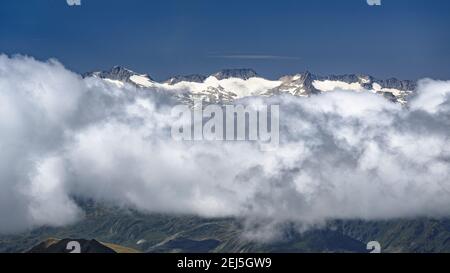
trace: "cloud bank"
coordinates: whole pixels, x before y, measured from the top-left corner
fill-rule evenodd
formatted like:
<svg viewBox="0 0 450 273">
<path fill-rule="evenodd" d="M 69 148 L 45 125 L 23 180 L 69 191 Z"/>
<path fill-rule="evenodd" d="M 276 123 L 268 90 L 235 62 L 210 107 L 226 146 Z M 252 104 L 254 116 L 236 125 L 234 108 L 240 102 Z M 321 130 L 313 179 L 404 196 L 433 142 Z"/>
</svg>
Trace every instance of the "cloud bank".
<svg viewBox="0 0 450 273">
<path fill-rule="evenodd" d="M 11 233 L 41 226 L 63 226 L 79 220 L 83 213 L 72 198 L 80 197 L 127 206 L 146 212 L 193 214 L 205 217 L 239 217 L 251 226 L 262 221 L 273 226 L 290 221 L 303 227 L 320 224 L 333 219 L 361 219 L 370 220 L 421 217 L 450 217 L 450 82 L 422 80 L 407 109 L 374 94 L 340 90 L 306 98 L 287 96 L 267 98 L 246 98 L 241 104 L 275 103 L 280 105 L 280 145 L 277 151 L 262 151 L 255 142 L 175 142 L 170 136 L 170 126 L 174 120 L 170 113 L 173 102 L 164 90 L 137 89 L 127 85 L 122 87 L 94 78 L 84 79 L 66 69 L 56 61 L 40 62 L 28 57 L 10 57 L 2 55 L 0 62 L 0 233 Z"/>
</svg>

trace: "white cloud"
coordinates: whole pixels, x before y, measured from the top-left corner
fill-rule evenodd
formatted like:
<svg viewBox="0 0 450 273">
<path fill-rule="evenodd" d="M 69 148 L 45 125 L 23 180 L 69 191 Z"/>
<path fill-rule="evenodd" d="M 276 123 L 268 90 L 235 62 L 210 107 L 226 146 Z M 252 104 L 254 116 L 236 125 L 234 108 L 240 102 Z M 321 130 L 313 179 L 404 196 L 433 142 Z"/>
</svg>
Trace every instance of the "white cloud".
<svg viewBox="0 0 450 273">
<path fill-rule="evenodd" d="M 281 147 L 275 152 L 261 151 L 255 143 L 239 142 L 175 142 L 170 137 L 170 127 L 172 123 L 170 99 L 163 93 L 123 86 L 93 78 L 82 79 L 55 61 L 44 63 L 29 58 L 0 56 L 0 193 L 0 233 L 15 232 L 44 225 L 59 226 L 75 222 L 82 213 L 71 199 L 76 196 L 126 205 L 147 212 L 194 214 L 207 217 L 234 216 L 244 219 L 249 228 L 263 222 L 265 229 L 259 229 L 255 237 L 267 236 L 273 228 L 287 221 L 292 221 L 302 228 L 332 219 L 386 219 L 423 216 L 438 217 L 450 216 L 450 149 L 448 145 L 450 133 L 450 82 L 425 80 L 420 83 L 418 95 L 412 100 L 410 110 L 394 104 L 375 94 L 335 91 L 308 98 L 284 96 L 263 99 L 280 105 Z M 243 103 L 252 103 L 253 98 L 246 98 Z"/>
<path fill-rule="evenodd" d="M 300 60 L 300 58 L 298 57 L 289 56 L 269 55 L 248 54 L 232 54 L 230 55 L 213 55 L 209 56 L 212 58 L 231 59 L 254 60 Z"/>
</svg>

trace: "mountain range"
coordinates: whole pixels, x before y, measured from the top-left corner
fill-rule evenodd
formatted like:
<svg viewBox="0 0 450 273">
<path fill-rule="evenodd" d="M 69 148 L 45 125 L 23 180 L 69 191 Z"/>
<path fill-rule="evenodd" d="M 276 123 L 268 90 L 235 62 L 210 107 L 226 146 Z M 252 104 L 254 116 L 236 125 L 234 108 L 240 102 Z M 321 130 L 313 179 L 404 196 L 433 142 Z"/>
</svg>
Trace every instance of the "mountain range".
<svg viewBox="0 0 450 273">
<path fill-rule="evenodd" d="M 393 78 L 383 80 L 367 75 L 360 75 L 354 74 L 321 76 L 307 72 L 284 76 L 276 80 L 272 80 L 261 77 L 253 69 L 225 69 L 207 76 L 196 74 L 172 77 L 162 82 L 156 82 L 150 75 L 135 72 L 121 66 L 115 66 L 109 70 L 86 73 L 83 77 L 93 77 L 100 78 L 119 87 L 129 84 L 139 88 L 147 88 L 172 91 L 180 101 L 191 102 L 195 99 L 201 99 L 209 103 L 227 103 L 242 98 L 252 96 L 271 96 L 281 94 L 289 94 L 295 96 L 310 96 L 335 90 L 351 90 L 357 92 L 370 92 L 378 94 L 395 103 L 406 105 L 409 97 L 416 88 L 416 83 L 412 81 Z"/>
</svg>

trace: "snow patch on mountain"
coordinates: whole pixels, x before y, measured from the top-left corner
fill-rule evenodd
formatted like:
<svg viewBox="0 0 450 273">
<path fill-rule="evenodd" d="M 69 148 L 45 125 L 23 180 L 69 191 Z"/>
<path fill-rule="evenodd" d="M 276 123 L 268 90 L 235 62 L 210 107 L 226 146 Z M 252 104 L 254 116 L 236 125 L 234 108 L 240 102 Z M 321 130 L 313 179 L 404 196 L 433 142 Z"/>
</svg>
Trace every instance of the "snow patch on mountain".
<svg viewBox="0 0 450 273">
<path fill-rule="evenodd" d="M 133 75 L 128 79 L 132 82 L 138 85 L 138 86 L 147 87 L 152 87 L 156 84 L 146 75 Z"/>
<path fill-rule="evenodd" d="M 123 88 L 125 86 L 124 82 L 117 80 L 108 79 L 104 79 L 104 81 L 113 85 L 119 88 Z"/>
<path fill-rule="evenodd" d="M 323 92 L 338 90 L 350 90 L 360 92 L 364 90 L 364 88 L 358 82 L 350 83 L 339 81 L 333 81 L 327 80 L 321 81 L 317 80 L 313 82 L 313 86 L 317 89 Z"/>
</svg>

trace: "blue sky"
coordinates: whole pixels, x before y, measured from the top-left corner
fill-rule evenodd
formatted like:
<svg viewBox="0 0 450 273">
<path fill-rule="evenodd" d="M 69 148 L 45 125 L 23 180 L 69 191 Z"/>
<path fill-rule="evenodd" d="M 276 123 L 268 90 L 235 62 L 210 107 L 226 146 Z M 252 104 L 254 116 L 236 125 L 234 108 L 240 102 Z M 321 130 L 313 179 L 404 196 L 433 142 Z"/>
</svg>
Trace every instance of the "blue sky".
<svg viewBox="0 0 450 273">
<path fill-rule="evenodd" d="M 209 74 L 223 68 L 252 68 L 262 75 L 271 78 L 308 70 L 320 74 L 364 73 L 383 78 L 393 76 L 408 79 L 427 77 L 450 80 L 450 0 L 383 0 L 380 7 L 367 6 L 366 0 L 178 0 L 83 0 L 80 7 L 69 7 L 64 0 L 1 0 L 0 13 L 0 52 L 10 54 L 20 53 L 30 55 L 40 59 L 57 58 L 73 71 L 82 72 L 103 69 L 119 64 L 150 75 L 157 80 L 162 80 L 172 75 L 196 73 Z"/>
</svg>

